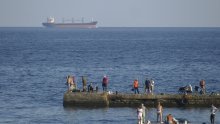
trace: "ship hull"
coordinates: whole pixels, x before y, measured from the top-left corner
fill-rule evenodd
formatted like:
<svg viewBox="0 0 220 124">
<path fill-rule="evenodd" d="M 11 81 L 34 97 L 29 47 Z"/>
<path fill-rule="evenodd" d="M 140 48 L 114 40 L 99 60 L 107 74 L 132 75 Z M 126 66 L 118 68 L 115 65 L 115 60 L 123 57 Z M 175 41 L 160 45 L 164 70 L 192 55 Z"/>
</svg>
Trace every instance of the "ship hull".
<svg viewBox="0 0 220 124">
<path fill-rule="evenodd" d="M 89 23 L 42 23 L 43 26 L 49 28 L 98 28 L 96 26 L 97 22 L 91 22 Z"/>
</svg>

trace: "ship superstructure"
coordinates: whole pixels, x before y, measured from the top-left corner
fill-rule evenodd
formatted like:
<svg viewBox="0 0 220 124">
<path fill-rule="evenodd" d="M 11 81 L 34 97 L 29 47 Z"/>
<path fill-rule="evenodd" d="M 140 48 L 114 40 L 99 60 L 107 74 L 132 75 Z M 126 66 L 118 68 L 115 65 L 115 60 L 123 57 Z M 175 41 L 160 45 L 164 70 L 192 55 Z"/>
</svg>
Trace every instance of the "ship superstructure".
<svg viewBox="0 0 220 124">
<path fill-rule="evenodd" d="M 49 18 L 47 18 L 47 22 L 42 23 L 43 26 L 50 28 L 97 28 L 97 26 L 96 26 L 98 22 L 97 21 L 93 21 L 93 20 L 90 22 L 84 22 L 84 19 L 82 18 L 81 22 L 75 22 L 73 18 L 72 21 L 73 22 L 65 22 L 64 19 L 62 23 L 57 23 L 55 22 L 55 18 L 51 17 Z"/>
</svg>

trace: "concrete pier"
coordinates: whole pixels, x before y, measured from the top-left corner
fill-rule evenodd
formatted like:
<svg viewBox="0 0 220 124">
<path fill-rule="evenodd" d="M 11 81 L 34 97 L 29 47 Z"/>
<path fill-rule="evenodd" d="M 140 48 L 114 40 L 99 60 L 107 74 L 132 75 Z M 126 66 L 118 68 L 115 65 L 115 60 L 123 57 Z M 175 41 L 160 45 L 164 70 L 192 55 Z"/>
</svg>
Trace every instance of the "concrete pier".
<svg viewBox="0 0 220 124">
<path fill-rule="evenodd" d="M 220 95 L 216 94 L 209 94 L 205 95 L 195 94 L 186 94 L 188 95 L 180 94 L 158 94 L 154 95 L 140 94 L 130 94 L 120 93 L 116 94 L 100 93 L 77 92 L 67 92 L 64 94 L 63 103 L 64 107 L 71 106 L 92 107 L 136 107 L 143 103 L 147 106 L 150 107 L 156 107 L 157 103 L 160 101 L 163 106 L 166 107 L 210 107 L 212 103 L 213 104 L 218 106 L 219 104 L 220 106 Z"/>
</svg>

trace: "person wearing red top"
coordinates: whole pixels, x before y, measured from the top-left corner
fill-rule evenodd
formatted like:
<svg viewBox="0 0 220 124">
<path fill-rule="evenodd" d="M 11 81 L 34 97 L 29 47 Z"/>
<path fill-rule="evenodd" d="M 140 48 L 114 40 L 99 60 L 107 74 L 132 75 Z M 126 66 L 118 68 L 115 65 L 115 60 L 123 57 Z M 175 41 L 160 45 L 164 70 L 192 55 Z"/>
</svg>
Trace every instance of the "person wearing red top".
<svg viewBox="0 0 220 124">
<path fill-rule="evenodd" d="M 107 89 L 108 81 L 108 77 L 106 76 L 104 76 L 102 81 L 103 93 L 105 91 L 106 93 Z"/>
<path fill-rule="evenodd" d="M 136 79 L 135 78 L 133 85 L 134 91 L 136 95 L 136 91 L 139 95 L 138 83 L 138 80 Z"/>
</svg>

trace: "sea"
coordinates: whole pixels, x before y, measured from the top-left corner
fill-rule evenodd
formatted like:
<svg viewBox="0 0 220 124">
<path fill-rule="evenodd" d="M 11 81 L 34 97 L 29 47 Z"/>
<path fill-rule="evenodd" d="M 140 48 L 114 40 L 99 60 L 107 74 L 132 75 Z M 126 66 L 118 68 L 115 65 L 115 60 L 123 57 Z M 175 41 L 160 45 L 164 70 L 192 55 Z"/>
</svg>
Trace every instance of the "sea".
<svg viewBox="0 0 220 124">
<path fill-rule="evenodd" d="M 166 27 L 162 28 L 156 27 L 140 28 L 118 28 L 102 27 L 95 29 L 64 29 L 30 28 L 12 28 L 0 28 L 0 123 L 5 124 L 90 124 L 137 124 L 137 115 L 135 107 L 117 107 L 95 108 L 72 107 L 68 108 L 63 107 L 63 95 L 67 91 L 66 78 L 69 74 L 75 76 L 78 88 L 82 90 L 81 76 L 86 76 L 88 82 L 97 85 L 101 90 L 101 83 L 103 75 L 109 76 L 109 91 L 123 93 L 134 93 L 131 90 L 134 79 L 139 79 L 140 93 L 144 92 L 143 85 L 146 78 L 155 80 L 155 94 L 164 93 L 168 93 L 173 94 L 178 93 L 178 88 L 190 84 L 194 87 L 199 85 L 199 80 L 205 79 L 208 93 L 215 92 L 220 92 L 220 28 L 170 28 Z M 193 124 L 210 123 L 210 106 L 204 107 L 197 107 L 193 108 L 175 107 L 164 108 L 164 116 L 170 113 L 177 118 L 184 118 L 188 120 Z M 156 109 L 147 106 L 147 119 L 151 121 L 156 121 Z M 220 124 L 220 112 L 216 112 L 216 124 Z"/>
</svg>

